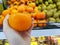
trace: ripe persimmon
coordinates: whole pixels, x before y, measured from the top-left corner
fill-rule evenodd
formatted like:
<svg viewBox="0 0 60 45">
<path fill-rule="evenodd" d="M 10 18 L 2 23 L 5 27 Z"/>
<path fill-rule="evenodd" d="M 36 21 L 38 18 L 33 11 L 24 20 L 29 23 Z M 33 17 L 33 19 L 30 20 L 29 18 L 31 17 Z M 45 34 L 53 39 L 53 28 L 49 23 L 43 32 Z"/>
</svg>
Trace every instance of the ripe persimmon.
<svg viewBox="0 0 60 45">
<path fill-rule="evenodd" d="M 17 0 L 11 0 L 11 2 L 15 2 Z"/>
<path fill-rule="evenodd" d="M 2 13 L 3 16 L 7 16 L 5 15 L 10 14 L 10 10 L 6 9 L 8 10 L 4 10 Z"/>
<path fill-rule="evenodd" d="M 25 10 L 25 6 L 23 5 L 19 5 L 21 6 L 18 6 L 17 10 L 20 12 L 24 12 Z"/>
<path fill-rule="evenodd" d="M 34 8 L 36 7 L 36 4 L 34 3 L 29 3 L 28 5 Z"/>
<path fill-rule="evenodd" d="M 37 27 L 37 20 L 34 20 L 34 27 Z"/>
<path fill-rule="evenodd" d="M 11 4 L 11 1 L 7 1 L 8 4 Z"/>
<path fill-rule="evenodd" d="M 10 26 L 11 27 L 17 31 L 24 31 L 28 30 L 31 26 L 32 24 L 32 20 L 31 16 L 25 13 L 17 13 L 13 15 L 10 15 L 9 20 L 8 18 L 8 22 Z"/>
<path fill-rule="evenodd" d="M 11 14 L 16 13 L 14 14 L 18 13 L 18 10 L 14 9 L 12 11 L 11 9 Z"/>
<path fill-rule="evenodd" d="M 21 1 L 28 2 L 28 0 L 27 0 L 23 0 Z"/>
<path fill-rule="evenodd" d="M 15 5 L 19 5 L 19 2 L 15 1 L 14 4 Z"/>
<path fill-rule="evenodd" d="M 26 9 L 26 11 L 30 13 L 33 12 L 33 8 L 29 6 L 27 6 Z"/>
<path fill-rule="evenodd" d="M 41 27 L 45 27 L 47 24 L 47 20 L 38 20 L 38 26 Z"/>
<path fill-rule="evenodd" d="M 32 13 L 31 16 L 32 18 L 36 18 L 36 13 Z"/>
<path fill-rule="evenodd" d="M 34 10 L 35 13 L 38 13 L 39 12 L 38 7 L 35 7 Z"/>
<path fill-rule="evenodd" d="M 14 9 L 17 9 L 19 7 L 16 5 L 15 4 Z"/>
<path fill-rule="evenodd" d="M 45 19 L 46 16 L 44 12 L 40 12 L 36 13 L 36 19 Z"/>
</svg>

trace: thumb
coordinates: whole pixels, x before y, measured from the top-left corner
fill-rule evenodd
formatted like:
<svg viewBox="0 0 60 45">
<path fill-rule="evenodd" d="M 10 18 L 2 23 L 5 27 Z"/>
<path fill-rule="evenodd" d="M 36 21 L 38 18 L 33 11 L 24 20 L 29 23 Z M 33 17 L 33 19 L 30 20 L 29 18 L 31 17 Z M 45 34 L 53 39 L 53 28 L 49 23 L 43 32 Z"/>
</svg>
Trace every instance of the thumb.
<svg viewBox="0 0 60 45">
<path fill-rule="evenodd" d="M 8 21 L 9 15 L 6 15 L 5 19 L 4 17 L 4 23 L 7 19 Z"/>
</svg>

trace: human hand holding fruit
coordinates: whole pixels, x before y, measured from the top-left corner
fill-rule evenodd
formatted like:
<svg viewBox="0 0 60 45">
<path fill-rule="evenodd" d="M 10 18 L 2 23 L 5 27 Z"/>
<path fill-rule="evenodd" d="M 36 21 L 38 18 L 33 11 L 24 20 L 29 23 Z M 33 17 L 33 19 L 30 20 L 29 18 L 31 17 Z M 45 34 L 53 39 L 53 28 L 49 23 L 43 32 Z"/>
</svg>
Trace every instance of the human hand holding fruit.
<svg viewBox="0 0 60 45">
<path fill-rule="evenodd" d="M 10 16 L 8 15 L 7 15 L 4 20 L 3 25 L 3 30 L 5 33 L 10 44 L 11 45 L 30 45 L 30 36 L 33 25 L 31 22 L 31 27 L 30 25 L 29 29 L 28 29 L 24 31 L 23 31 L 19 30 L 21 31 L 15 30 L 12 28 L 11 29 L 11 24 L 9 27 L 8 21 Z M 11 23 L 11 22 L 10 21 L 10 23 Z M 13 22 L 12 21 L 12 23 L 13 23 Z"/>
</svg>

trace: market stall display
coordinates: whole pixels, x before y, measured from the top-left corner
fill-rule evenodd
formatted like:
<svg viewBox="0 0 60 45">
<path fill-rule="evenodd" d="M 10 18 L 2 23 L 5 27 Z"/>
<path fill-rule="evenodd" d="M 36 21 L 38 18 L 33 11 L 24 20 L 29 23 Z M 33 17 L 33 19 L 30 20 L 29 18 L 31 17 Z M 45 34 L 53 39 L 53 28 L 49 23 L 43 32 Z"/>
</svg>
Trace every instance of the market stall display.
<svg viewBox="0 0 60 45">
<path fill-rule="evenodd" d="M 41 36 L 37 37 L 31 37 L 31 45 L 59 45 L 60 43 L 60 36 Z M 0 40 L 0 44 L 3 45 L 9 45 L 8 40 L 6 39 L 2 39 L 4 40 Z"/>
<path fill-rule="evenodd" d="M 31 17 L 33 17 L 34 18 L 34 28 L 33 28 L 35 30 L 35 29 L 39 29 L 40 30 L 40 29 L 55 29 L 56 28 L 57 29 L 57 28 L 60 28 L 60 25 L 59 24 L 60 24 L 60 9 L 59 9 L 59 6 L 60 4 L 59 4 L 60 1 L 59 0 L 23 0 L 21 1 L 21 0 L 13 0 L 13 1 L 12 0 L 7 0 L 7 1 L 5 0 L 5 1 L 3 0 L 5 7 L 6 7 L 5 10 L 2 13 L 1 15 L 3 15 L 5 17 L 7 14 L 13 14 L 13 13 L 24 12 L 27 11 L 28 13 L 30 13 Z M 23 8 L 26 7 L 26 8 Z M 7 5 L 9 5 L 7 6 Z M 24 6 L 24 5 L 26 5 Z M 19 7 L 17 8 L 17 7 Z M 7 9 L 6 9 L 7 8 Z M 22 9 L 22 10 L 21 10 Z"/>
</svg>

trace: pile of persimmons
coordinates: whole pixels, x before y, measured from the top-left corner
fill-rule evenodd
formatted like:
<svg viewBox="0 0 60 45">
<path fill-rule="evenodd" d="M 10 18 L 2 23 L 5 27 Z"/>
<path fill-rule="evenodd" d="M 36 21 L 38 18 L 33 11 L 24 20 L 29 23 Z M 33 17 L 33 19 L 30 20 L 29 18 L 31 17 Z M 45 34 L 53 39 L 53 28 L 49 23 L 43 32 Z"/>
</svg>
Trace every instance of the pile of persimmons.
<svg viewBox="0 0 60 45">
<path fill-rule="evenodd" d="M 6 16 L 6 15 L 10 15 L 8 19 L 8 22 L 9 26 L 18 31 L 23 31 L 27 30 L 31 27 L 32 23 L 32 18 L 34 18 L 34 27 L 38 27 L 36 26 L 41 27 L 45 26 L 44 27 L 48 24 L 46 24 L 47 22 L 45 12 L 41 12 L 39 11 L 37 6 L 36 6 L 34 2 L 36 0 L 8 0 L 9 7 L 5 10 L 4 10 L 0 16 L 0 26 L 4 25 L 3 24 L 3 21 Z"/>
</svg>

